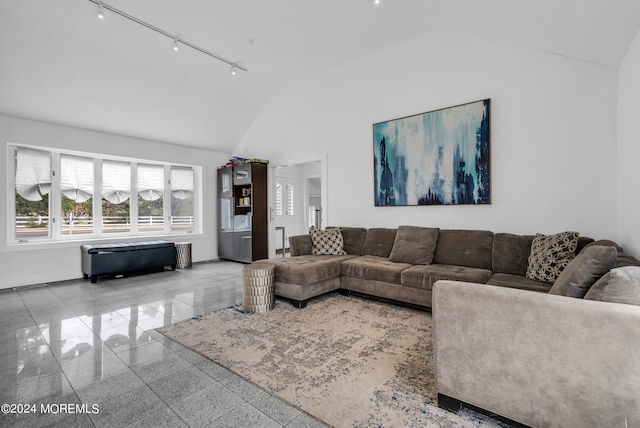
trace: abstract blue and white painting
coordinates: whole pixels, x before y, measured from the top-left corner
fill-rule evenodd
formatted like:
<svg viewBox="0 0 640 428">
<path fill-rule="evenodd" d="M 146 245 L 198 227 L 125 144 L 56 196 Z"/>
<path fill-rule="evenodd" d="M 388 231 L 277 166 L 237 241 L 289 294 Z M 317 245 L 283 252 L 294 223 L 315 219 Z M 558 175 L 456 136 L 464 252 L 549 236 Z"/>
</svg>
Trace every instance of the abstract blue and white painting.
<svg viewBox="0 0 640 428">
<path fill-rule="evenodd" d="M 377 206 L 476 204 L 490 204 L 490 99 L 486 99 L 435 111 L 373 124 L 375 201 Z"/>
</svg>

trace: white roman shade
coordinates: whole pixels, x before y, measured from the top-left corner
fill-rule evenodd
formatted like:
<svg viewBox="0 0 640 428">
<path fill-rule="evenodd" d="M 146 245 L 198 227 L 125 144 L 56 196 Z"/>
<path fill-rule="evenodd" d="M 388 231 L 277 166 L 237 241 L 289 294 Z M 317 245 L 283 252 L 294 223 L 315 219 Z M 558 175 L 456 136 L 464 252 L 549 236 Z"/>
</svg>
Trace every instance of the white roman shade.
<svg viewBox="0 0 640 428">
<path fill-rule="evenodd" d="M 162 197 L 164 190 L 164 167 L 160 165 L 148 165 L 140 164 L 138 167 L 138 195 L 143 199 L 149 201 L 154 201 Z"/>
<path fill-rule="evenodd" d="M 66 197 L 78 203 L 85 202 L 93 196 L 94 186 L 93 159 L 65 155 L 61 155 L 61 191 Z"/>
<path fill-rule="evenodd" d="M 17 193 L 25 199 L 31 201 L 38 201 L 42 200 L 42 195 L 49 194 L 51 187 L 51 155 L 50 153 L 23 147 L 17 147 L 16 172 L 15 183 Z"/>
<path fill-rule="evenodd" d="M 194 187 L 194 178 L 193 169 L 189 168 L 171 168 L 171 193 L 173 197 L 180 199 L 186 199 L 192 196 Z"/>
<path fill-rule="evenodd" d="M 129 163 L 110 161 L 105 160 L 103 163 L 102 173 L 103 171 L 103 186 L 102 195 L 104 199 L 114 204 L 118 204 L 126 201 L 130 198 L 131 192 L 131 167 Z"/>
</svg>

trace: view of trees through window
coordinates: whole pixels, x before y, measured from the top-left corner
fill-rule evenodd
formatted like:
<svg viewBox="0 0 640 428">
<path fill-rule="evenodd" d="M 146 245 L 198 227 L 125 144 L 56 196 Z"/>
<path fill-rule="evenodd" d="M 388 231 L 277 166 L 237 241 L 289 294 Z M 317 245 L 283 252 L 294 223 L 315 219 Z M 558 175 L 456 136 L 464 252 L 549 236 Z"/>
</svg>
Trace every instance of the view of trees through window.
<svg viewBox="0 0 640 428">
<path fill-rule="evenodd" d="M 93 232 L 93 197 L 83 202 L 77 202 L 62 194 L 61 199 L 62 236 L 74 236 L 92 234 Z"/>
<path fill-rule="evenodd" d="M 16 191 L 15 195 L 16 213 L 16 228 L 26 230 L 22 235 L 23 238 L 32 237 L 48 237 L 50 232 L 49 225 L 49 194 L 42 195 L 38 192 L 42 199 L 34 201 L 28 200 L 23 197 Z"/>
</svg>

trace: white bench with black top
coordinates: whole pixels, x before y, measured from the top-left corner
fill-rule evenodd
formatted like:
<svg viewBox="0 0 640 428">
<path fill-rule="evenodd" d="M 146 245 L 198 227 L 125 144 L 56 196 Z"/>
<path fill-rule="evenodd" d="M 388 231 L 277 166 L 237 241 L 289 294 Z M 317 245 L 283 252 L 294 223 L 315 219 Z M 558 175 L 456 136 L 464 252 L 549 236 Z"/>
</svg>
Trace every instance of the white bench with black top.
<svg viewBox="0 0 640 428">
<path fill-rule="evenodd" d="M 91 283 L 96 283 L 99 275 L 115 275 L 161 268 L 168 266 L 175 270 L 177 262 L 177 255 L 175 243 L 167 241 L 148 241 L 144 242 L 81 245 L 82 257 L 82 270 L 84 278 L 91 278 Z"/>
</svg>

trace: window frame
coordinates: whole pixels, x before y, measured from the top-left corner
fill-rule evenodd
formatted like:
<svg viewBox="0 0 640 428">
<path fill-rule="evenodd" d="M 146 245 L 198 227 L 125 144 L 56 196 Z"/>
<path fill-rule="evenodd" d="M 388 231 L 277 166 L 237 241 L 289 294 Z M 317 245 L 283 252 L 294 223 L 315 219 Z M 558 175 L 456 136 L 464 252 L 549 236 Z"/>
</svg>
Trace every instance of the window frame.
<svg viewBox="0 0 640 428">
<path fill-rule="evenodd" d="M 147 238 L 157 236 L 169 237 L 203 235 L 202 166 L 157 161 L 148 159 L 114 156 L 96 153 L 76 151 L 24 144 L 7 143 L 7 246 L 29 246 L 45 244 L 58 244 L 75 243 L 82 241 L 121 240 L 131 238 Z M 51 153 L 52 181 L 49 196 L 49 237 L 22 238 L 17 235 L 16 194 L 16 155 L 18 148 L 33 149 Z M 94 167 L 93 210 L 93 233 L 78 235 L 76 238 L 62 234 L 62 214 L 61 210 L 62 198 L 60 174 L 61 155 L 82 157 L 92 159 Z M 127 162 L 131 168 L 130 181 L 131 194 L 129 199 L 130 207 L 130 231 L 122 233 L 102 233 L 102 201 L 103 173 L 102 166 L 104 161 Z M 163 230 L 140 231 L 138 227 L 138 165 L 147 165 L 160 166 L 164 169 L 163 186 Z M 172 215 L 170 201 L 171 190 L 170 175 L 171 168 L 187 168 L 193 170 L 193 228 L 189 230 L 171 230 L 171 221 Z"/>
</svg>

